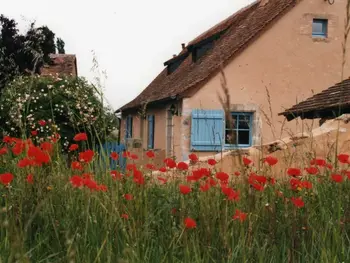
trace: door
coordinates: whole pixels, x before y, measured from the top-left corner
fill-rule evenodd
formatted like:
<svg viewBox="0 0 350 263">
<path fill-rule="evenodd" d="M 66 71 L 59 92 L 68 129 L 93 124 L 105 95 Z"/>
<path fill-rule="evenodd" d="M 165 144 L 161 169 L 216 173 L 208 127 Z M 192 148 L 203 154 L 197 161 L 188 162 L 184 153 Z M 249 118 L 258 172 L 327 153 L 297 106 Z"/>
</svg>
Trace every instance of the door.
<svg viewBox="0 0 350 263">
<path fill-rule="evenodd" d="M 172 150 L 173 144 L 173 115 L 171 111 L 169 110 L 167 110 L 167 118 L 166 135 L 166 153 L 167 157 L 172 157 L 173 155 L 173 148 Z"/>
</svg>

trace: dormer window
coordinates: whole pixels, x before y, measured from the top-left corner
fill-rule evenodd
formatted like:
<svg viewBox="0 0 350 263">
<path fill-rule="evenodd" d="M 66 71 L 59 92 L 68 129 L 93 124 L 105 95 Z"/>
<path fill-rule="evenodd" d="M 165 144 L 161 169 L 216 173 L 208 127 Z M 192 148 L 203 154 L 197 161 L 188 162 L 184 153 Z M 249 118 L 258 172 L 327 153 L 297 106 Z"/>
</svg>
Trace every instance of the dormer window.
<svg viewBox="0 0 350 263">
<path fill-rule="evenodd" d="M 168 75 L 171 74 L 177 70 L 177 69 L 181 64 L 187 57 L 188 56 L 188 52 L 187 51 L 177 56 L 176 55 L 171 59 L 165 62 L 164 65 L 165 66 L 167 66 L 167 73 Z"/>
<path fill-rule="evenodd" d="M 214 47 L 214 40 L 210 41 L 209 41 L 201 45 L 199 45 L 193 49 L 192 54 L 193 63 L 197 61 L 202 57 L 210 50 Z"/>
<path fill-rule="evenodd" d="M 167 67 L 167 73 L 170 74 L 172 73 L 181 65 L 182 61 L 183 60 L 178 60 L 174 62 L 169 64 Z"/>
</svg>

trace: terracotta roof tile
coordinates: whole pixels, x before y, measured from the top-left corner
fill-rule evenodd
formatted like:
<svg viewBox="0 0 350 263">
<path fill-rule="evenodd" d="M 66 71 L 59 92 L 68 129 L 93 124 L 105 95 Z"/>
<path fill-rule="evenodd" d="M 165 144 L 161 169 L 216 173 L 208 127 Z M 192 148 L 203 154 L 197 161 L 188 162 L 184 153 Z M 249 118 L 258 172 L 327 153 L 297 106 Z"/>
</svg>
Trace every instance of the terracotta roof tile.
<svg viewBox="0 0 350 263">
<path fill-rule="evenodd" d="M 249 43 L 265 29 L 269 25 L 293 6 L 297 3 L 297 0 L 270 0 L 264 5 L 260 5 L 260 0 L 243 9 L 201 35 L 190 42 L 190 44 L 195 44 L 212 35 L 226 30 L 219 40 L 216 41 L 214 48 L 193 64 L 191 55 L 187 56 L 178 68 L 172 74 L 168 75 L 166 68 L 154 79 L 152 83 L 133 100 L 120 109 L 124 110 L 137 107 L 146 102 L 153 102 L 176 96 L 180 96 L 190 88 L 205 80 L 219 69 L 222 64 L 226 64 L 233 56 L 247 47 Z M 185 48 L 179 55 L 189 51 Z"/>
<path fill-rule="evenodd" d="M 293 119 L 298 117 L 305 118 L 314 118 L 329 117 L 337 115 L 341 115 L 343 113 L 348 113 L 350 106 L 350 78 L 343 81 L 319 93 L 318 93 L 302 102 L 299 103 L 279 114 L 280 115 L 284 115 L 289 121 Z"/>
<path fill-rule="evenodd" d="M 44 65 L 41 69 L 41 75 L 45 76 L 46 75 L 53 75 L 57 74 L 62 75 L 60 74 L 66 75 L 70 75 L 77 76 L 77 66 L 76 57 L 75 55 L 63 54 L 51 54 L 50 57 L 52 61 L 52 64 L 48 65 Z"/>
</svg>

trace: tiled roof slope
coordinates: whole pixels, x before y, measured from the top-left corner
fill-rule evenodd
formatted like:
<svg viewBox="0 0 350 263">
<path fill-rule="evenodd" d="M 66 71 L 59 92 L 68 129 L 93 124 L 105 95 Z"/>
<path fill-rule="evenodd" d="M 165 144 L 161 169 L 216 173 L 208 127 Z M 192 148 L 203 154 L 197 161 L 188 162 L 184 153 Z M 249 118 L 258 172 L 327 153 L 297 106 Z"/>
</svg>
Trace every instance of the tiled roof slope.
<svg viewBox="0 0 350 263">
<path fill-rule="evenodd" d="M 331 115 L 338 115 L 344 113 L 349 110 L 350 106 L 350 79 L 347 79 L 313 96 L 302 102 L 295 105 L 289 109 L 288 109 L 278 115 L 284 115 L 289 121 L 300 116 L 300 117 L 305 118 L 310 118 L 331 117 Z"/>
<path fill-rule="evenodd" d="M 50 57 L 52 61 L 52 64 L 48 65 L 44 65 L 41 69 L 41 73 L 40 74 L 44 76 L 47 75 L 53 75 L 57 74 L 62 75 L 70 75 L 77 76 L 77 66 L 76 57 L 75 55 L 63 54 L 51 54 Z"/>
<path fill-rule="evenodd" d="M 176 96 L 181 96 L 182 93 L 199 83 L 206 80 L 210 75 L 214 73 L 234 55 L 248 46 L 252 39 L 257 36 L 268 26 L 293 6 L 295 5 L 298 0 L 270 0 L 264 5 L 260 5 L 260 1 L 258 1 L 236 13 L 236 14 L 190 42 L 191 43 L 197 43 L 205 37 L 218 33 L 220 29 L 227 29 L 223 36 L 216 42 L 214 48 L 201 58 L 195 63 L 192 62 L 192 56 L 188 56 L 176 70 L 168 76 L 166 68 L 154 79 L 152 83 L 133 100 L 124 106 L 119 110 L 124 110 L 137 107 L 146 102 L 148 103 Z"/>
</svg>

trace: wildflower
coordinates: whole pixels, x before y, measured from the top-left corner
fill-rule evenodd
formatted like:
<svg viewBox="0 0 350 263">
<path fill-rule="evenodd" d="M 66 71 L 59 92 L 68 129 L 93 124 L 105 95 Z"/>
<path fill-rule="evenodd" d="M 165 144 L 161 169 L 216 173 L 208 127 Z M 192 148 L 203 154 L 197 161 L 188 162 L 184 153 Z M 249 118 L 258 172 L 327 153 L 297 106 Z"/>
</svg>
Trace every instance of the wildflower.
<svg viewBox="0 0 350 263">
<path fill-rule="evenodd" d="M 4 155 L 4 154 L 8 153 L 8 151 L 7 147 L 3 146 L 5 147 L 0 148 L 0 155 Z"/>
<path fill-rule="evenodd" d="M 133 195 L 131 194 L 126 194 L 125 193 L 124 198 L 129 201 L 132 200 L 133 200 Z"/>
<path fill-rule="evenodd" d="M 172 207 L 171 212 L 173 215 L 176 214 L 177 210 L 176 208 L 173 208 Z"/>
<path fill-rule="evenodd" d="M 301 183 L 302 182 L 298 179 L 296 178 L 291 178 L 290 183 L 290 185 L 292 190 L 297 190 L 298 187 L 300 187 Z"/>
<path fill-rule="evenodd" d="M 349 155 L 347 154 L 339 154 L 337 157 L 339 162 L 345 164 L 347 164 L 349 161 Z"/>
<path fill-rule="evenodd" d="M 275 178 L 269 178 L 269 181 L 271 185 L 275 185 L 276 183 L 276 182 Z"/>
<path fill-rule="evenodd" d="M 312 166 L 310 167 L 305 168 L 306 172 L 309 174 L 314 175 L 318 174 L 319 171 L 317 167 Z"/>
<path fill-rule="evenodd" d="M 40 147 L 43 151 L 47 151 L 47 152 L 51 153 L 53 149 L 53 145 L 49 142 L 45 142 L 41 143 Z"/>
<path fill-rule="evenodd" d="M 163 177 L 158 176 L 157 179 L 163 184 L 165 184 L 167 181 L 167 179 Z"/>
<path fill-rule="evenodd" d="M 38 135 L 38 131 L 37 130 L 33 130 L 32 132 L 31 130 L 31 135 L 33 136 L 37 136 Z"/>
<path fill-rule="evenodd" d="M 29 158 L 33 159 L 33 163 L 34 163 L 37 165 L 41 165 L 44 163 L 49 163 L 50 161 L 50 157 L 48 153 L 43 151 L 38 147 L 32 146 L 30 146 L 27 153 L 28 158 Z"/>
<path fill-rule="evenodd" d="M 177 169 L 181 170 L 185 171 L 183 170 L 188 170 L 189 167 L 188 164 L 187 164 L 184 162 L 179 162 L 177 165 Z"/>
<path fill-rule="evenodd" d="M 26 177 L 26 180 L 29 184 L 33 184 L 33 176 L 34 175 L 30 174 Z"/>
<path fill-rule="evenodd" d="M 225 181 L 229 179 L 229 175 L 227 173 L 223 172 L 217 172 L 216 174 L 216 178 L 220 180 L 221 181 Z"/>
<path fill-rule="evenodd" d="M 148 163 L 147 165 L 146 163 L 146 168 L 150 170 L 156 170 L 156 169 L 155 165 L 154 165 L 150 163 Z"/>
<path fill-rule="evenodd" d="M 126 170 L 131 171 L 133 171 L 137 169 L 135 164 L 132 164 L 130 163 L 126 165 Z"/>
<path fill-rule="evenodd" d="M 23 168 L 33 165 L 33 161 L 31 159 L 27 158 L 22 158 L 24 159 L 19 160 L 17 164 L 17 165 L 19 168 Z"/>
<path fill-rule="evenodd" d="M 331 177 L 333 181 L 339 183 L 343 182 L 343 176 L 339 174 L 332 174 Z"/>
<path fill-rule="evenodd" d="M 240 176 L 241 173 L 239 171 L 235 171 L 234 174 L 236 176 Z"/>
<path fill-rule="evenodd" d="M 106 185 L 100 184 L 102 185 L 98 185 L 97 188 L 98 191 L 107 192 L 108 191 L 108 187 Z"/>
<path fill-rule="evenodd" d="M 169 158 L 166 158 L 164 161 L 165 165 L 169 168 L 174 168 L 176 167 L 176 163 L 173 159 Z"/>
<path fill-rule="evenodd" d="M 212 186 L 216 186 L 217 185 L 217 181 L 215 179 L 211 178 L 210 178 L 206 181 Z"/>
<path fill-rule="evenodd" d="M 112 170 L 111 173 L 112 179 L 117 180 L 121 180 L 122 178 L 122 174 L 119 172 L 115 170 Z"/>
<path fill-rule="evenodd" d="M 192 153 L 189 155 L 189 159 L 190 159 L 192 163 L 196 163 L 198 160 L 198 156 L 196 154 Z"/>
<path fill-rule="evenodd" d="M 185 195 L 191 192 L 191 188 L 189 186 L 180 184 L 179 187 L 181 193 Z"/>
<path fill-rule="evenodd" d="M 343 174 L 347 176 L 349 180 L 350 178 L 350 171 L 343 170 L 342 173 Z"/>
<path fill-rule="evenodd" d="M 207 163 L 212 166 L 216 165 L 217 163 L 215 159 L 208 159 Z"/>
<path fill-rule="evenodd" d="M 184 223 L 186 228 L 189 229 L 196 228 L 197 224 L 196 224 L 195 220 L 194 220 L 191 218 L 188 217 L 184 219 Z"/>
<path fill-rule="evenodd" d="M 154 158 L 155 157 L 155 153 L 152 151 L 147 151 L 146 154 L 147 157 L 150 158 Z"/>
<path fill-rule="evenodd" d="M 13 154 L 15 155 L 19 155 L 24 151 L 25 147 L 25 143 L 21 140 L 17 140 L 15 144 L 12 149 Z"/>
<path fill-rule="evenodd" d="M 311 166 L 312 165 L 316 165 L 321 167 L 325 167 L 326 165 L 326 161 L 324 159 L 320 158 L 316 158 L 310 161 Z"/>
<path fill-rule="evenodd" d="M 71 163 L 71 169 L 74 170 L 83 170 L 83 167 L 80 162 L 74 161 Z"/>
<path fill-rule="evenodd" d="M 128 151 L 124 151 L 122 154 L 123 158 L 130 158 L 131 157 L 131 153 Z"/>
<path fill-rule="evenodd" d="M 98 190 L 99 190 L 99 186 L 98 185 L 93 179 L 89 178 L 85 178 L 84 180 L 83 178 L 83 185 L 90 189 L 91 191 Z"/>
<path fill-rule="evenodd" d="M 121 218 L 125 219 L 129 219 L 129 218 L 128 214 L 123 214 L 122 213 Z"/>
<path fill-rule="evenodd" d="M 331 170 L 333 169 L 333 165 L 329 163 L 326 164 L 326 169 L 327 167 L 330 171 Z"/>
<path fill-rule="evenodd" d="M 119 157 L 118 153 L 114 152 L 113 151 L 110 155 L 110 156 L 113 160 L 117 160 Z"/>
<path fill-rule="evenodd" d="M 4 136 L 3 141 L 5 143 L 10 143 L 14 140 L 9 136 Z"/>
<path fill-rule="evenodd" d="M 288 168 L 287 173 L 289 176 L 298 177 L 296 176 L 301 176 L 301 170 L 298 168 Z"/>
<path fill-rule="evenodd" d="M 272 156 L 267 156 L 264 160 L 264 162 L 271 166 L 274 166 L 276 163 L 277 165 L 278 159 Z"/>
<path fill-rule="evenodd" d="M 143 185 L 144 183 L 144 177 L 141 171 L 140 171 L 136 169 L 136 170 L 133 171 L 133 178 L 134 176 L 133 180 L 136 184 Z"/>
<path fill-rule="evenodd" d="M 244 165 L 249 166 L 252 162 L 253 161 L 248 158 L 244 156 L 243 159 L 243 161 Z"/>
<path fill-rule="evenodd" d="M 159 170 L 159 171 L 164 173 L 165 172 L 167 171 L 166 167 L 161 167 Z"/>
<path fill-rule="evenodd" d="M 229 200 L 239 201 L 240 197 L 240 193 L 239 191 L 235 191 L 234 189 L 227 187 L 223 185 L 221 187 L 222 191 L 227 197 L 228 201 Z"/>
<path fill-rule="evenodd" d="M 211 186 L 210 183 L 206 182 L 208 183 L 201 184 L 200 187 L 200 191 L 205 192 L 209 190 Z"/>
<path fill-rule="evenodd" d="M 78 144 L 71 144 L 69 148 L 69 151 L 74 151 L 78 149 Z"/>
<path fill-rule="evenodd" d="M 89 163 L 87 162 L 91 162 L 94 156 L 94 151 L 90 150 L 86 150 L 86 151 L 79 153 L 79 161 Z"/>
<path fill-rule="evenodd" d="M 10 173 L 3 173 L 5 174 L 0 174 L 0 183 L 4 185 L 7 185 L 11 183 L 14 178 L 14 176 Z"/>
<path fill-rule="evenodd" d="M 75 141 L 85 141 L 89 138 L 87 138 L 87 134 L 85 133 L 79 133 L 75 135 L 73 139 Z"/>
<path fill-rule="evenodd" d="M 130 158 L 133 160 L 137 160 L 138 159 L 138 155 L 136 154 L 131 154 Z"/>
<path fill-rule="evenodd" d="M 245 221 L 247 217 L 247 213 L 244 213 L 237 209 L 236 208 L 235 214 L 232 216 L 233 220 L 240 220 L 238 221 L 243 222 Z"/>
<path fill-rule="evenodd" d="M 80 187 L 84 185 L 84 179 L 81 177 L 77 175 L 75 175 L 71 177 L 70 180 L 71 183 L 73 187 Z"/>
<path fill-rule="evenodd" d="M 44 120 L 39 120 L 38 123 L 40 126 L 45 126 L 46 125 L 46 121 Z"/>
<path fill-rule="evenodd" d="M 296 199 L 296 197 L 292 197 L 291 200 L 291 201 L 295 206 L 299 208 L 304 207 L 305 204 L 301 197 L 297 197 Z"/>
<path fill-rule="evenodd" d="M 302 181 L 301 183 L 301 187 L 307 189 L 312 189 L 312 185 L 313 186 L 311 182 L 307 181 Z"/>
</svg>

